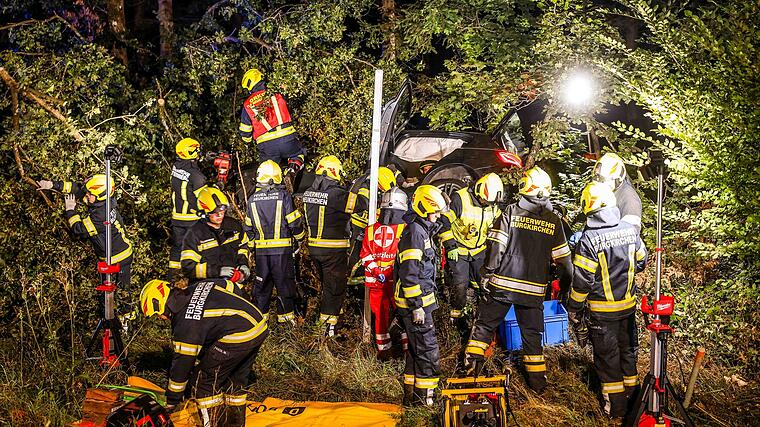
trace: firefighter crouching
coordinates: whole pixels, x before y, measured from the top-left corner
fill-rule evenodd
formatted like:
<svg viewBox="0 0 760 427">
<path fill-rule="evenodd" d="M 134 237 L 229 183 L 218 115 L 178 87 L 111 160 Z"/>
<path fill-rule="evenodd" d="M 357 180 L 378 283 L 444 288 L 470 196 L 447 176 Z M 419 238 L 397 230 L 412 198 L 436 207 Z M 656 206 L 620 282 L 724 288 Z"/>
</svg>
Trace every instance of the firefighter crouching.
<svg viewBox="0 0 760 427">
<path fill-rule="evenodd" d="M 436 246 L 432 240 L 441 226 L 436 222 L 447 209 L 446 199 L 443 194 L 437 187 L 430 185 L 421 185 L 415 191 L 412 197 L 412 207 L 414 214 L 411 221 L 402 233 L 398 248 L 398 276 L 394 292 L 395 301 L 408 337 L 409 350 L 406 354 L 406 363 L 404 371 L 404 405 L 418 404 L 434 405 L 434 391 L 438 385 L 440 373 L 440 355 L 432 313 L 438 306 L 436 298 L 436 269 L 437 263 Z"/>
<path fill-rule="evenodd" d="M 104 223 L 106 219 L 105 207 L 106 201 L 106 176 L 102 174 L 96 174 L 89 178 L 83 185 L 65 181 L 56 181 L 42 180 L 37 182 L 40 190 L 56 190 L 65 194 L 64 200 L 65 210 L 64 215 L 74 236 L 82 240 L 88 239 L 100 261 L 106 261 L 106 227 Z M 114 181 L 112 177 L 110 181 L 111 213 L 111 264 L 119 264 L 120 270 L 115 279 L 115 283 L 123 290 L 130 292 L 131 272 L 131 266 L 133 259 L 133 253 L 132 244 L 126 236 L 123 220 L 119 212 L 116 201 L 113 197 L 115 190 Z M 87 204 L 87 215 L 81 216 L 76 212 L 76 200 L 82 197 Z M 105 279 L 101 274 L 101 280 Z"/>
<path fill-rule="evenodd" d="M 226 278 L 235 283 L 240 283 L 250 276 L 247 258 L 248 252 L 248 237 L 243 231 L 241 223 L 236 219 L 226 216 L 226 212 L 229 206 L 229 201 L 222 191 L 214 187 L 205 187 L 199 192 L 197 200 L 199 210 L 203 212 L 206 217 L 197 222 L 186 234 L 181 255 L 181 263 L 183 274 L 195 281 L 210 278 Z"/>
<path fill-rule="evenodd" d="M 196 397 L 203 426 L 225 426 L 236 427 L 245 425 L 246 388 L 249 384 L 248 379 L 260 346 L 268 334 L 267 324 L 261 312 L 252 304 L 228 289 L 234 284 L 224 279 L 214 278 L 199 281 L 189 288 L 171 287 L 167 281 L 153 280 L 145 285 L 140 295 L 140 305 L 145 317 L 156 315 L 163 320 L 170 320 L 174 353 L 169 371 L 169 379 L 166 395 L 168 410 L 172 409 L 186 397 Z"/>
<path fill-rule="evenodd" d="M 463 314 L 467 299 L 467 290 L 470 285 L 478 287 L 480 279 L 480 272 L 485 256 L 487 232 L 501 212 L 495 203 L 503 197 L 504 187 L 500 177 L 494 173 L 489 173 L 477 180 L 473 186 L 460 189 L 452 197 L 447 214 L 442 219 L 443 228 L 439 236 L 446 251 L 448 271 L 446 284 L 450 294 L 450 318 L 452 323 L 464 337 L 469 328 Z"/>
<path fill-rule="evenodd" d="M 334 336 L 346 289 L 348 269 L 347 252 L 349 245 L 348 224 L 349 216 L 355 209 L 356 199 L 339 183 L 343 174 L 342 163 L 334 156 L 330 155 L 321 159 L 315 171 L 316 177 L 312 185 L 303 195 L 303 202 L 306 214 L 309 253 L 316 268 L 316 272 L 322 285 L 322 296 L 319 323 L 325 325 L 325 336 Z"/>
<path fill-rule="evenodd" d="M 640 232 L 641 228 L 642 204 L 641 200 L 636 192 L 627 176 L 625 165 L 622 160 L 617 154 L 611 153 L 607 153 L 600 158 L 596 163 L 593 170 L 593 180 L 607 184 L 614 191 L 617 207 L 620 212 L 621 221 L 631 224 Z"/>
<path fill-rule="evenodd" d="M 551 262 L 558 263 L 561 275 L 572 275 L 572 269 L 569 250 L 559 217 L 553 212 L 549 198 L 551 187 L 550 177 L 537 166 L 523 173 L 519 185 L 520 201 L 507 207 L 488 234 L 486 256 L 482 271 L 481 289 L 484 295 L 478 306 L 478 312 L 465 353 L 465 370 L 470 374 L 478 375 L 483 363 L 485 350 L 489 347 L 496 327 L 502 322 L 510 307 L 514 305 L 523 345 L 523 360 L 529 387 L 538 393 L 542 392 L 546 385 L 546 366 L 543 354 L 542 333 L 544 329 L 543 304 Z"/>
<path fill-rule="evenodd" d="M 405 193 L 399 188 L 393 188 L 382 194 L 380 205 L 380 217 L 378 222 L 367 227 L 363 233 L 364 237 L 360 254 L 360 260 L 363 266 L 365 286 L 369 289 L 369 303 L 373 315 L 375 336 L 379 359 L 386 359 L 391 348 L 391 337 L 389 332 L 391 320 L 391 314 L 395 306 L 393 295 L 396 281 L 394 274 L 394 265 L 398 250 L 399 239 L 406 226 L 403 217 L 408 208 L 408 199 Z M 405 332 L 402 336 L 402 345 L 406 348 L 407 341 Z"/>
<path fill-rule="evenodd" d="M 583 190 L 581 201 L 582 210 L 587 216 L 586 226 L 575 248 L 573 263 L 575 271 L 567 307 L 571 324 L 576 325 L 581 321 L 579 314 L 587 305 L 590 315 L 588 328 L 593 349 L 594 367 L 601 381 L 601 389 L 604 413 L 612 417 L 623 417 L 626 413 L 628 400 L 635 395 L 639 382 L 637 372 L 637 356 L 638 342 L 635 311 L 636 307 L 636 287 L 633 274 L 644 269 L 647 253 L 634 225 L 622 221 L 612 189 L 604 184 L 593 182 Z"/>
<path fill-rule="evenodd" d="M 293 255 L 294 238 L 302 241 L 305 235 L 302 223 L 302 215 L 295 207 L 292 197 L 282 184 L 283 179 L 281 167 L 272 160 L 267 160 L 258 167 L 256 180 L 257 184 L 256 191 L 248 198 L 246 218 L 244 228 L 249 237 L 250 245 L 255 250 L 256 274 L 253 291 L 253 300 L 257 307 L 268 317 L 273 287 L 276 287 L 278 296 L 277 315 L 278 323 L 295 324 L 294 306 L 295 288 L 295 275 Z"/>
<path fill-rule="evenodd" d="M 191 138 L 184 138 L 177 143 L 175 149 L 178 159 L 173 163 L 171 180 L 173 209 L 172 210 L 172 243 L 169 266 L 170 278 L 179 275 L 181 271 L 181 254 L 184 237 L 188 230 L 197 222 L 200 217 L 197 211 L 197 197 L 202 188 L 206 185 L 206 178 L 199 168 L 198 159 L 200 152 L 200 142 Z"/>
</svg>

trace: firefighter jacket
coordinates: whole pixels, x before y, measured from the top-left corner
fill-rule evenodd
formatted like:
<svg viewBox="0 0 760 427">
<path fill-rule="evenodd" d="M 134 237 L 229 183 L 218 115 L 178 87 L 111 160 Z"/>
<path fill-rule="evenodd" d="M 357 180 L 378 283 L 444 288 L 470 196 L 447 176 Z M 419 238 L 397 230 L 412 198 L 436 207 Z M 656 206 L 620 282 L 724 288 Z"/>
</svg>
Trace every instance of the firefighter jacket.
<svg viewBox="0 0 760 427">
<path fill-rule="evenodd" d="M 509 205 L 497 220 L 488 234 L 486 256 L 481 274 L 494 298 L 506 302 L 531 307 L 540 307 L 543 303 L 547 283 L 550 278 L 550 266 L 553 261 L 559 266 L 561 276 L 572 276 L 572 268 L 569 249 L 560 220 L 554 212 L 549 201 L 530 198 L 524 196 L 516 203 Z"/>
<path fill-rule="evenodd" d="M 369 226 L 365 229 L 365 236 L 362 242 L 362 246 L 360 254 L 362 264 L 365 270 L 365 286 L 372 288 L 383 288 L 386 283 L 390 283 L 394 281 L 394 266 L 398 251 L 398 247 L 401 235 L 406 227 L 406 223 L 394 224 L 384 224 L 376 223 Z M 385 275 L 385 283 L 378 282 L 378 278 L 380 274 Z"/>
<path fill-rule="evenodd" d="M 501 211 L 495 204 L 488 206 L 481 206 L 471 188 L 464 188 L 457 191 L 452 197 L 448 212 L 442 219 L 443 226 L 440 235 L 441 241 L 447 251 L 458 248 L 466 250 L 469 255 L 473 256 L 485 250 L 485 245 L 488 231 L 493 224 L 494 219 L 500 215 Z"/>
<path fill-rule="evenodd" d="M 358 190 L 355 193 L 353 187 L 350 191 L 350 195 L 356 200 L 355 210 L 351 215 L 351 237 L 356 240 L 364 239 L 364 231 L 368 224 L 369 192 L 369 176 L 363 178 Z"/>
<path fill-rule="evenodd" d="M 64 215 L 72 232 L 77 238 L 82 240 L 89 239 L 100 261 L 106 261 L 106 251 L 105 200 L 88 205 L 88 214 L 82 218 L 75 210 L 65 210 Z M 126 236 L 123 219 L 119 213 L 116 201 L 112 197 L 110 214 L 112 245 L 111 260 L 112 264 L 121 262 L 131 257 L 133 252 L 132 244 Z M 53 189 L 66 194 L 74 194 L 80 199 L 86 192 L 82 185 L 70 182 L 53 181 Z"/>
<path fill-rule="evenodd" d="M 305 235 L 302 222 L 302 215 L 296 208 L 290 193 L 282 185 L 258 186 L 255 191 L 248 199 L 247 212 L 244 227 L 251 245 L 260 255 L 271 255 L 291 253 L 293 244 L 293 237 L 299 240 L 303 239 Z"/>
<path fill-rule="evenodd" d="M 592 317 L 600 319 L 615 320 L 624 318 L 632 313 L 635 309 L 636 302 L 634 274 L 644 269 L 647 255 L 646 249 L 634 225 L 621 221 L 618 209 L 606 208 L 590 216 L 575 249 L 573 262 L 575 270 L 567 309 L 572 312 L 579 311 L 587 300 Z"/>
<path fill-rule="evenodd" d="M 248 237 L 243 231 L 240 222 L 233 218 L 225 217 L 219 229 L 212 228 L 204 218 L 189 229 L 185 237 L 180 260 L 183 273 L 191 279 L 219 278 L 221 267 L 236 267 L 240 265 L 247 265 L 248 245 Z"/>
<path fill-rule="evenodd" d="M 215 346 L 221 349 L 219 353 L 224 354 L 237 350 L 259 347 L 268 333 L 266 320 L 260 311 L 251 303 L 228 289 L 235 286 L 229 281 L 222 279 L 203 280 L 185 290 L 175 289 L 169 293 L 166 311 L 171 319 L 172 331 L 172 341 L 174 352 L 169 373 L 169 382 L 167 390 L 167 399 L 170 404 L 175 404 L 181 400 L 198 357 L 201 352 Z M 198 369 L 203 369 L 204 365 L 200 364 Z"/>
<path fill-rule="evenodd" d="M 438 263 L 436 247 L 432 237 L 440 230 L 440 225 L 429 221 L 415 214 L 413 220 L 403 231 L 398 246 L 398 272 L 394 295 L 395 302 L 399 308 L 411 310 L 421 307 L 427 307 L 431 311 L 437 309 L 436 290 L 436 268 Z"/>
<path fill-rule="evenodd" d="M 179 159 L 173 164 L 171 181 L 173 210 L 172 208 L 172 226 L 189 227 L 193 225 L 200 217 L 196 211 L 197 203 L 197 196 L 200 191 L 206 184 L 206 178 L 200 169 L 196 160 L 191 160 Z"/>
<path fill-rule="evenodd" d="M 634 225 L 639 232 L 641 228 L 642 201 L 628 179 L 626 178 L 620 186 L 615 191 L 617 206 L 620 212 L 621 221 Z"/>
<path fill-rule="evenodd" d="M 312 185 L 303 195 L 303 201 L 306 214 L 306 221 L 308 232 L 308 245 L 312 254 L 318 254 L 337 249 L 345 251 L 349 246 L 348 223 L 350 214 L 354 212 L 356 205 L 356 197 L 351 195 L 347 190 L 336 181 L 324 176 L 318 176 Z"/>
<path fill-rule="evenodd" d="M 287 138 L 287 140 L 294 140 L 296 136 L 291 117 L 285 98 L 279 92 L 272 95 L 268 94 L 265 86 L 261 82 L 253 88 L 250 95 L 245 101 L 242 108 L 239 129 L 240 135 L 244 142 L 255 140 L 256 144 L 281 138 Z"/>
</svg>

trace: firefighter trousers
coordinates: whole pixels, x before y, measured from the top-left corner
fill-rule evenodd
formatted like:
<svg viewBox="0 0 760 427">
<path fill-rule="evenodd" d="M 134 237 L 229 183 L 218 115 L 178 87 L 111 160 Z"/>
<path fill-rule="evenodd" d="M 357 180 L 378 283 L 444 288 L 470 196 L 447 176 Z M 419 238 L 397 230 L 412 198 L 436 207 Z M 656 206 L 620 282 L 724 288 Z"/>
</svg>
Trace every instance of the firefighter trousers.
<svg viewBox="0 0 760 427">
<path fill-rule="evenodd" d="M 362 231 L 361 239 L 351 239 L 351 247 L 348 256 L 348 269 L 350 276 L 348 281 L 352 284 L 359 284 L 363 283 L 364 275 L 364 269 L 360 262 L 360 254 L 362 246 L 363 233 Z"/>
<path fill-rule="evenodd" d="M 291 134 L 283 137 L 267 141 L 257 144 L 259 163 L 262 163 L 268 160 L 272 160 L 282 166 L 287 166 L 288 159 L 295 158 L 302 155 L 305 156 L 307 152 L 298 140 L 295 134 Z"/>
<path fill-rule="evenodd" d="M 530 388 L 537 392 L 541 392 L 546 386 L 546 366 L 543 354 L 542 335 L 544 330 L 543 305 L 536 307 L 532 307 L 514 304 L 515 312 L 521 334 L 522 344 L 522 359 L 526 374 L 527 382 Z M 503 321 L 512 304 L 496 300 L 492 295 L 488 295 L 485 300 L 480 301 L 478 308 L 478 315 L 476 319 L 465 352 L 476 361 L 484 359 L 485 352 L 492 342 L 495 330 Z"/>
<path fill-rule="evenodd" d="M 393 293 L 395 286 L 394 282 L 387 281 L 381 285 L 369 287 L 369 303 L 373 318 L 376 344 L 379 351 L 389 350 L 392 345 L 390 332 L 391 312 L 394 307 L 394 298 Z"/>
<path fill-rule="evenodd" d="M 277 291 L 277 319 L 278 323 L 290 322 L 294 321 L 295 275 L 293 256 L 291 252 L 281 254 L 256 254 L 256 279 L 254 283 L 253 294 L 254 303 L 263 314 L 268 315 L 272 293 L 275 287 Z"/>
<path fill-rule="evenodd" d="M 467 302 L 467 294 L 468 286 L 478 286 L 480 281 L 480 271 L 485 259 L 485 251 L 482 251 L 474 256 L 466 255 L 460 255 L 456 261 L 447 260 L 448 271 L 447 280 L 447 286 L 449 289 L 449 300 L 451 308 L 450 317 L 454 318 L 458 318 L 462 316 L 462 312 Z"/>
<path fill-rule="evenodd" d="M 189 222 L 187 226 L 183 225 L 172 225 L 172 245 L 170 251 L 170 259 L 169 263 L 170 279 L 172 279 L 181 272 L 181 254 L 183 247 L 184 238 L 187 232 L 196 222 Z"/>
<path fill-rule="evenodd" d="M 423 402 L 427 399 L 432 399 L 433 391 L 437 388 L 440 374 L 440 354 L 432 314 L 433 310 L 425 307 L 425 319 L 423 324 L 415 324 L 412 320 L 412 311 L 408 309 L 399 309 L 399 313 L 402 319 L 408 340 L 408 350 L 405 355 L 404 386 L 414 386 L 414 395 Z"/>
<path fill-rule="evenodd" d="M 347 253 L 345 249 L 330 249 L 321 251 L 317 254 L 312 253 L 312 259 L 316 268 L 317 275 L 322 285 L 322 293 L 320 313 L 320 323 L 324 323 L 336 326 L 345 295 L 348 271 L 347 260 Z"/>
<path fill-rule="evenodd" d="M 592 319 L 589 325 L 590 338 L 593 348 L 594 367 L 601 383 L 601 389 L 603 409 L 605 413 L 613 417 L 622 417 L 626 413 L 629 399 L 634 396 L 639 383 L 637 371 L 637 363 L 638 341 L 635 312 L 625 318 L 618 320 L 608 320 Z"/>
</svg>

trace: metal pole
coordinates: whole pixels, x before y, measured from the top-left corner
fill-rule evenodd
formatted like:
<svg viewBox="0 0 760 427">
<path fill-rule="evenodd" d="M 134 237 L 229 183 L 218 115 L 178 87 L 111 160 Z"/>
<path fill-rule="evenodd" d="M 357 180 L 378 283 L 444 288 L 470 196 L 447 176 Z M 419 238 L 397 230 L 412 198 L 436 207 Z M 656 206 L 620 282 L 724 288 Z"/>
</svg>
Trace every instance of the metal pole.
<svg viewBox="0 0 760 427">
<path fill-rule="evenodd" d="M 368 219 L 368 226 L 376 223 L 378 180 L 379 159 L 380 151 L 380 134 L 382 110 L 382 99 L 383 69 L 376 69 L 375 71 L 372 133 L 370 155 L 370 175 L 369 196 Z M 371 312 L 369 302 L 369 290 L 365 286 L 364 299 L 363 332 L 363 342 L 368 344 L 371 340 L 371 333 L 370 329 L 371 321 Z"/>
<path fill-rule="evenodd" d="M 664 185 L 664 168 L 661 164 L 658 169 L 657 214 L 656 247 L 656 267 L 655 288 L 654 305 L 660 300 L 661 292 L 662 256 L 663 251 L 662 244 L 662 220 Z M 662 349 L 656 332 L 652 332 L 651 348 L 650 353 L 650 363 L 652 375 L 656 378 L 660 378 L 662 374 Z M 653 387 L 651 394 L 651 398 L 649 402 L 649 410 L 656 413 L 660 411 L 659 395 Z M 655 320 L 659 320 L 659 316 L 655 314 Z"/>
<path fill-rule="evenodd" d="M 106 229 L 106 240 L 105 244 L 106 260 L 106 264 L 110 266 L 111 264 L 112 241 L 111 230 L 111 185 L 110 181 L 111 173 L 111 161 L 109 157 L 109 153 L 106 153 L 105 160 L 106 189 L 105 218 L 104 222 Z M 105 315 L 105 320 L 110 320 L 114 318 L 114 291 L 106 291 L 104 295 Z M 105 284 L 111 284 L 111 274 L 106 272 Z"/>
</svg>

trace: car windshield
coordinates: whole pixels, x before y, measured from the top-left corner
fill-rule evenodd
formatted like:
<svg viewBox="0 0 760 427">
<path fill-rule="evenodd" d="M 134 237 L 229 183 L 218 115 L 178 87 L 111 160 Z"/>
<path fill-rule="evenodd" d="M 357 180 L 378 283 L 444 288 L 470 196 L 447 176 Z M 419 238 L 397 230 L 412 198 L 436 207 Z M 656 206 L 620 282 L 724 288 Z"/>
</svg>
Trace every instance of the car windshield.
<svg viewBox="0 0 760 427">
<path fill-rule="evenodd" d="M 502 146 L 507 149 L 513 147 L 519 151 L 525 147 L 525 144 L 522 133 L 522 125 L 519 117 L 516 113 L 511 115 L 507 122 L 498 129 L 499 134 L 497 135 Z"/>
</svg>

